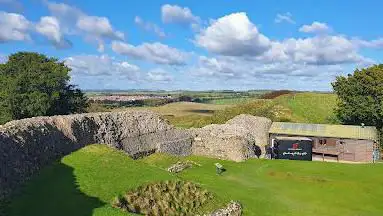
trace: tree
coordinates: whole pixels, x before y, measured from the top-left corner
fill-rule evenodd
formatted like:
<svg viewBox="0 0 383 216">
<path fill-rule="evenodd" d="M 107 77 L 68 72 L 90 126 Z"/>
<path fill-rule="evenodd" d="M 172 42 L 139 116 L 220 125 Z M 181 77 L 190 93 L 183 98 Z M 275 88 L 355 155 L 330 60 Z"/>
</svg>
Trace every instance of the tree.
<svg viewBox="0 0 383 216">
<path fill-rule="evenodd" d="M 73 85 L 69 84 L 70 77 L 68 73 L 72 70 L 63 63 L 54 58 L 49 58 L 42 54 L 27 52 L 19 52 L 9 56 L 8 62 L 0 65 L 0 124 L 15 119 L 19 119 L 37 116 L 67 114 L 84 112 L 86 107 L 88 106 L 87 99 L 82 92 Z"/>
<path fill-rule="evenodd" d="M 354 74 L 350 74 L 346 77 L 342 76 L 337 77 L 335 82 L 332 83 L 333 88 L 338 97 L 338 105 L 335 112 L 341 122 L 347 124 L 362 124 L 375 126 L 381 130 L 383 126 L 383 64 L 376 65 L 360 70 L 358 69 L 354 71 Z"/>
</svg>

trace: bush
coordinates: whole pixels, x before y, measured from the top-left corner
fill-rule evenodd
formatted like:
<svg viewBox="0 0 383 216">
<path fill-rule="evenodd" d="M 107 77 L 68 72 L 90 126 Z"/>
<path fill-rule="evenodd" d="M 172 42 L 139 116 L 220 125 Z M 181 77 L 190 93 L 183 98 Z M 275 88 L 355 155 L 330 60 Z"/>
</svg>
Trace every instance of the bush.
<svg viewBox="0 0 383 216">
<path fill-rule="evenodd" d="M 273 91 L 265 94 L 260 97 L 262 99 L 273 99 L 282 95 L 293 93 L 293 91 L 287 90 L 276 90 L 278 91 Z"/>
<path fill-rule="evenodd" d="M 164 182 L 160 182 L 138 187 L 138 188 L 129 192 L 123 196 L 116 197 L 112 205 L 117 208 L 133 213 L 140 214 L 157 216 L 164 215 L 197 215 L 203 206 L 213 199 L 213 195 L 199 186 L 190 182 L 180 181 L 166 181 Z"/>
</svg>

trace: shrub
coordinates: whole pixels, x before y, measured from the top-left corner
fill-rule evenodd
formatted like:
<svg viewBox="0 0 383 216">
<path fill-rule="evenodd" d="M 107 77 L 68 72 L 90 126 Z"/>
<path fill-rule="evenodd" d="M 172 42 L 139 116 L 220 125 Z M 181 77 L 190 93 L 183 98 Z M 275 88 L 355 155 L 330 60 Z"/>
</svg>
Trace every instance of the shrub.
<svg viewBox="0 0 383 216">
<path fill-rule="evenodd" d="M 260 97 L 262 99 L 273 99 L 282 95 L 293 93 L 293 91 L 287 90 L 276 90 L 278 91 L 273 91 L 265 94 Z"/>
<path fill-rule="evenodd" d="M 129 192 L 123 196 L 116 197 L 112 205 L 117 208 L 133 213 L 156 216 L 159 215 L 196 215 L 205 204 L 214 197 L 212 194 L 194 183 L 182 181 L 167 181 L 161 182 L 138 187 L 138 188 Z"/>
</svg>

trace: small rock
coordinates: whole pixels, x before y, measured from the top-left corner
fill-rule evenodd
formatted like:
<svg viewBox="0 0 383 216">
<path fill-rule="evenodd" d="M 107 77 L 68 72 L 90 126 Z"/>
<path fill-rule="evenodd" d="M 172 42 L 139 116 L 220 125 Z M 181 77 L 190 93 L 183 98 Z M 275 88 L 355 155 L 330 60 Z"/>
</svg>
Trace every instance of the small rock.
<svg viewBox="0 0 383 216">
<path fill-rule="evenodd" d="M 230 201 L 228 205 L 224 208 L 219 209 L 210 214 L 209 216 L 240 216 L 242 212 L 242 208 L 239 202 L 234 201 Z"/>
<path fill-rule="evenodd" d="M 184 170 L 184 169 L 191 168 L 192 166 L 192 164 L 190 162 L 186 161 L 187 162 L 179 161 L 175 164 L 174 164 L 168 168 L 168 171 L 172 173 L 178 173 Z"/>
</svg>

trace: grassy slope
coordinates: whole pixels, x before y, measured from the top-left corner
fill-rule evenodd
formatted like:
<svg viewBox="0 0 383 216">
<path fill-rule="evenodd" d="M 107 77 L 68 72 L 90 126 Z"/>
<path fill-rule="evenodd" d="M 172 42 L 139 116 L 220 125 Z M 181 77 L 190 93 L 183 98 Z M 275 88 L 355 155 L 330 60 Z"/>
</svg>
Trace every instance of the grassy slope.
<svg viewBox="0 0 383 216">
<path fill-rule="evenodd" d="M 292 116 L 292 120 L 296 122 L 315 123 L 332 123 L 331 117 L 333 116 L 333 111 L 336 105 L 336 94 L 314 93 L 299 93 L 297 94 L 293 94 L 283 95 L 274 99 L 274 102 L 283 106 L 290 109 Z"/>
<path fill-rule="evenodd" d="M 225 105 L 233 105 L 245 103 L 250 102 L 256 99 L 254 98 L 248 98 L 241 97 L 237 98 L 233 98 L 217 99 L 216 99 L 208 101 L 208 104 Z"/>
<path fill-rule="evenodd" d="M 228 105 L 222 105 L 208 104 L 189 102 L 175 102 L 177 103 L 172 103 L 161 106 L 155 107 L 141 107 L 121 108 L 113 110 L 115 111 L 119 111 L 129 109 L 150 110 L 158 113 L 165 116 L 171 116 L 178 117 L 192 115 L 210 116 L 214 111 L 224 109 L 230 106 Z"/>
<path fill-rule="evenodd" d="M 217 205 L 231 199 L 238 200 L 244 205 L 244 215 L 324 215 L 335 216 L 344 215 L 348 216 L 359 215 L 377 216 L 383 214 L 383 206 L 380 201 L 383 194 L 383 185 L 379 183 L 383 177 L 383 164 L 374 164 L 356 165 L 316 162 L 252 160 L 241 163 L 226 161 L 220 161 L 228 170 L 221 176 L 216 175 L 214 164 L 218 160 L 194 156 L 187 158 L 201 164 L 201 167 L 194 167 L 180 174 L 180 178 L 199 183 L 205 188 L 213 192 L 219 197 Z M 162 155 L 153 155 L 140 161 L 134 161 L 128 158 L 124 153 L 113 150 L 101 145 L 92 145 L 63 158 L 61 163 L 57 163 L 43 170 L 40 175 L 33 179 L 20 196 L 14 199 L 11 205 L 12 212 L 10 216 L 23 215 L 35 216 L 54 215 L 82 215 L 86 216 L 95 215 L 101 216 L 122 215 L 127 215 L 111 207 L 109 203 L 115 196 L 139 185 L 153 181 L 177 178 L 164 170 L 179 158 Z"/>
<path fill-rule="evenodd" d="M 163 106 L 153 107 L 134 107 L 130 108 L 114 109 L 114 111 L 119 111 L 128 109 L 141 110 L 150 110 L 158 113 L 163 116 L 172 124 L 178 127 L 182 128 L 201 127 L 211 122 L 209 118 L 215 111 L 224 109 L 233 106 L 227 104 L 223 105 L 209 104 L 198 103 L 188 102 L 179 102 L 167 104 Z"/>
<path fill-rule="evenodd" d="M 299 93 L 293 94 L 283 95 L 272 100 L 256 99 L 245 101 L 238 100 L 236 105 L 227 106 L 225 109 L 218 109 L 212 114 L 203 116 L 194 114 L 195 115 L 180 115 L 176 117 L 166 117 L 172 124 L 178 127 L 188 128 L 193 127 L 201 127 L 212 123 L 216 123 L 220 124 L 235 116 L 243 113 L 269 117 L 270 113 L 277 112 L 272 110 L 278 110 L 280 114 L 277 119 L 272 119 L 277 121 L 281 120 L 285 121 L 311 123 L 337 123 L 334 117 L 333 112 L 336 105 L 336 95 L 332 94 L 318 93 Z M 188 103 L 181 107 L 185 110 L 187 109 Z M 168 114 L 172 112 L 172 110 L 168 108 Z M 177 109 L 173 109 L 175 113 L 178 113 Z M 179 106 L 176 103 L 172 108 Z"/>
</svg>

